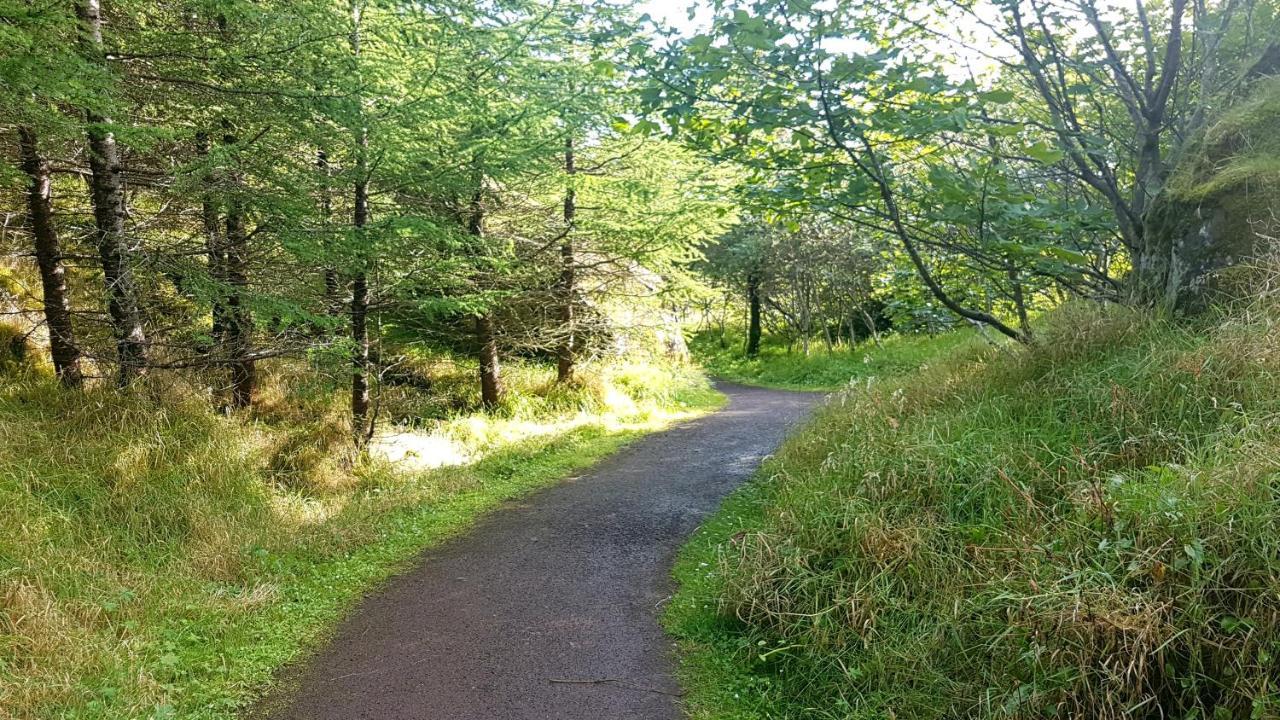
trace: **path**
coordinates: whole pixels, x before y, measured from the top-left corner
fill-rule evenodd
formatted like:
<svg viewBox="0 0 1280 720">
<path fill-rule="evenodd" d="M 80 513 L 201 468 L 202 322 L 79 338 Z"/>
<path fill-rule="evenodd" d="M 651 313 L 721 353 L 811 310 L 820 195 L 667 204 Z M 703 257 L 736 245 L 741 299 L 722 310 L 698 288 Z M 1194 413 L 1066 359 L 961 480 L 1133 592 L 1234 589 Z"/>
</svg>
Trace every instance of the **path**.
<svg viewBox="0 0 1280 720">
<path fill-rule="evenodd" d="M 510 504 L 486 517 L 469 534 L 427 551 L 417 567 L 368 599 L 343 623 L 329 647 L 285 679 L 291 697 L 269 700 L 272 720 L 659 720 L 679 718 L 670 642 L 657 623 L 662 604 L 672 591 L 669 573 L 678 547 L 725 495 L 746 479 L 820 396 L 722 384 L 731 401 L 725 410 L 635 442 L 582 476 Z"/>
</svg>

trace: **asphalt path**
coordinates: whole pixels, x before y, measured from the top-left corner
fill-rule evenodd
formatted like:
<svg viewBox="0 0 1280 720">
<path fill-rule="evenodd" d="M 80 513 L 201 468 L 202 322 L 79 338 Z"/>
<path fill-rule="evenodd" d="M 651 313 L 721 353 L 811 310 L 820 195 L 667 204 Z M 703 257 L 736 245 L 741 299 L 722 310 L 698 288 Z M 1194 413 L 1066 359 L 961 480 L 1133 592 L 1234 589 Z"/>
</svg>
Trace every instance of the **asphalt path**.
<svg viewBox="0 0 1280 720">
<path fill-rule="evenodd" d="M 253 714 L 279 720 L 675 720 L 681 717 L 671 644 L 657 623 L 663 604 L 673 591 L 670 570 L 677 550 L 707 514 L 748 477 L 819 400 L 820 395 L 719 384 L 730 400 L 723 410 L 637 441 L 580 476 L 506 505 L 483 518 L 469 533 L 426 551 L 414 568 L 364 600 L 339 627 L 330 644 L 307 662 L 285 671 L 279 691 Z"/>
</svg>

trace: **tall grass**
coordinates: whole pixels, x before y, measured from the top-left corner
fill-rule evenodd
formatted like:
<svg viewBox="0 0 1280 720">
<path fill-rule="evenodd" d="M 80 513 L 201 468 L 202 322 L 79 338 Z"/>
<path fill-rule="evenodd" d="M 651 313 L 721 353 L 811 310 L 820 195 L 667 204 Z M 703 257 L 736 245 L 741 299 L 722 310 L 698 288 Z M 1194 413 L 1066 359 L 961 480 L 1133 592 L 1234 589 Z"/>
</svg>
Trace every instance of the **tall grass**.
<svg viewBox="0 0 1280 720">
<path fill-rule="evenodd" d="M 1280 334 L 1274 300 L 1226 314 L 1212 329 L 1186 329 L 1129 309 L 1068 306 L 1052 314 L 1037 346 L 1013 352 L 970 345 L 918 372 L 845 391 L 776 455 L 755 485 L 731 503 L 685 555 L 679 573 L 684 585 L 668 620 L 690 653 L 686 668 L 695 718 L 847 718 L 1224 718 L 1280 716 Z"/>
<path fill-rule="evenodd" d="M 976 337 L 971 331 L 961 330 L 934 336 L 922 334 L 892 334 L 877 342 L 868 340 L 852 347 L 842 343 L 829 350 L 817 342 L 806 356 L 798 345 L 790 346 L 774 338 L 766 338 L 755 358 L 746 357 L 744 352 L 745 338 L 738 329 L 725 332 L 705 331 L 695 336 L 690 343 L 691 354 L 714 377 L 743 383 L 791 389 L 837 390 L 856 380 L 900 374 L 927 364 L 960 346 L 970 343 Z"/>
<path fill-rule="evenodd" d="M 225 418 L 192 386 L 156 378 L 134 392 L 66 392 L 40 371 L 5 378 L 0 394 L 0 719 L 230 718 L 270 680 L 274 670 L 318 641 L 355 598 L 413 557 L 422 547 L 463 529 L 479 514 L 502 500 L 553 482 L 634 438 L 715 403 L 715 396 L 696 372 L 681 367 L 601 366 L 585 369 L 583 381 L 570 389 L 550 385 L 553 370 L 515 367 L 509 378 L 513 393 L 528 396 L 493 415 L 477 416 L 463 405 L 433 417 L 415 413 L 415 408 L 444 406 L 442 387 L 463 385 L 454 375 L 471 370 L 461 364 L 434 373 L 435 396 L 389 387 L 382 412 L 407 423 L 402 429 L 447 438 L 463 450 L 464 464 L 419 472 L 352 456 L 347 445 L 343 393 L 280 364 L 269 369 L 258 412 L 247 417 Z"/>
</svg>

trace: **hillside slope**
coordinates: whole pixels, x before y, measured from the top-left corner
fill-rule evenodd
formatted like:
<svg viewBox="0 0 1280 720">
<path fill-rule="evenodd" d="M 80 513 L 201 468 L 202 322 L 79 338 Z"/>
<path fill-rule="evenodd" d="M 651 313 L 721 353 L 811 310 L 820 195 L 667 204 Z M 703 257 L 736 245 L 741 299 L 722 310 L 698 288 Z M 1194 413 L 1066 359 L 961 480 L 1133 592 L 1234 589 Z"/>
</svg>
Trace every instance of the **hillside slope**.
<svg viewBox="0 0 1280 720">
<path fill-rule="evenodd" d="M 1068 306 L 1053 313 L 1038 345 L 1023 351 L 964 346 L 943 363 L 839 394 L 687 548 L 677 575 L 684 585 L 667 618 L 683 644 L 690 707 L 695 718 L 804 718 L 1275 717 L 1280 708 L 1280 492 L 1280 313 L 1272 299 L 1221 317 L 1212 329 L 1183 329 L 1135 311 Z"/>
</svg>

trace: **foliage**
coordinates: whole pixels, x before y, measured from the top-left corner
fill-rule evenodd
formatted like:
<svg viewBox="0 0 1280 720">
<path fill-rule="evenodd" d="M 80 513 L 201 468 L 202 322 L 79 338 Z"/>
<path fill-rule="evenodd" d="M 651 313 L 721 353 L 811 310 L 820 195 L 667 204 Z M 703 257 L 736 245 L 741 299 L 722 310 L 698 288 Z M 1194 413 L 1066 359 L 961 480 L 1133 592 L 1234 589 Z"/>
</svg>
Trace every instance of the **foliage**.
<svg viewBox="0 0 1280 720">
<path fill-rule="evenodd" d="M 1275 614 L 1276 446 L 1276 298 L 1268 297 L 1200 329 L 1181 328 L 1134 310 L 1070 305 L 1048 316 L 1041 343 L 1016 353 L 970 344 L 927 368 L 847 390 L 778 453 L 748 491 L 731 503 L 681 561 L 683 589 L 668 620 L 693 653 L 687 667 L 695 717 L 1171 717 L 1265 717 L 1274 714 L 1280 629 Z"/>
<path fill-rule="evenodd" d="M 753 201 L 769 216 L 795 221 L 812 214 L 834 218 L 898 245 L 934 298 L 957 314 L 1023 340 L 1031 336 L 1026 317 L 1033 297 L 1056 286 L 1080 292 L 1108 287 L 1106 235 L 1087 231 L 1106 228 L 1088 201 L 1060 186 L 1043 168 L 1061 159 L 1019 121 L 992 117 L 993 108 L 1012 99 L 1006 91 L 982 91 L 974 81 L 951 81 L 940 60 L 925 51 L 909 52 L 924 45 L 913 30 L 884 29 L 877 15 L 856 4 L 840 2 L 829 6 L 760 3 L 718 4 L 711 30 L 660 50 L 650 64 L 656 79 L 648 97 L 678 135 L 710 152 L 743 164 L 753 172 Z"/>
</svg>

